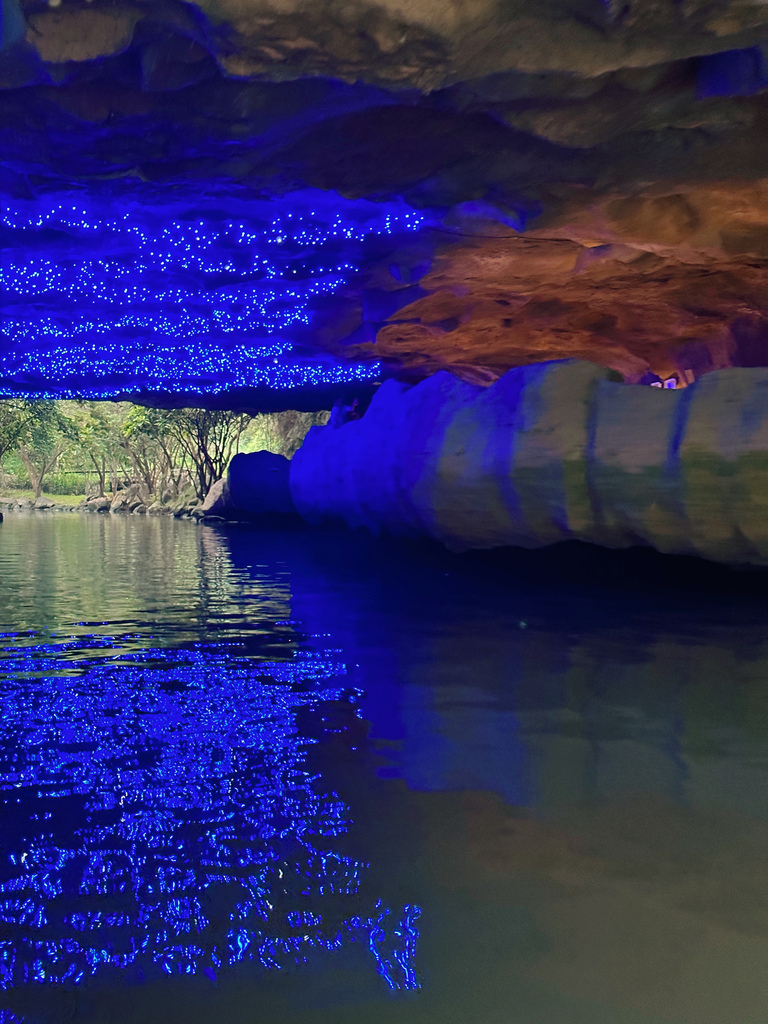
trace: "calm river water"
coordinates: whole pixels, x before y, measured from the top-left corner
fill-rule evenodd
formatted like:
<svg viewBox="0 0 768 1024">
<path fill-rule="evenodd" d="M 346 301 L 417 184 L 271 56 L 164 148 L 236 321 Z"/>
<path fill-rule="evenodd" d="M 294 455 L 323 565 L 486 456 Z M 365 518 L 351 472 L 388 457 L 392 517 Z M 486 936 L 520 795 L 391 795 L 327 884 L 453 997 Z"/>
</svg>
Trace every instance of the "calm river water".
<svg viewBox="0 0 768 1024">
<path fill-rule="evenodd" d="M 465 559 L 345 534 L 210 527 L 174 520 L 63 515 L 8 515 L 0 528 L 0 1024 L 669 1024 L 766 1024 L 768 1012 L 768 582 L 646 557 L 502 555 Z"/>
</svg>

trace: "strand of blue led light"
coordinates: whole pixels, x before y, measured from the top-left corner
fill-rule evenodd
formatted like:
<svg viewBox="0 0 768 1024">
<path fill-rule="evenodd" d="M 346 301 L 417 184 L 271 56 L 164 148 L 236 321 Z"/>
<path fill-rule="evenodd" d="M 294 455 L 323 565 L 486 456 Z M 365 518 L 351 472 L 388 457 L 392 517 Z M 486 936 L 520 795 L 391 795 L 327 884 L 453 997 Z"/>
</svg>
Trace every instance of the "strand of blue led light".
<svg viewBox="0 0 768 1024">
<path fill-rule="evenodd" d="M 254 302 L 254 295 L 241 298 L 242 310 L 235 312 L 231 309 L 232 301 L 214 304 L 216 296 L 200 292 L 189 297 L 190 302 L 201 296 L 211 305 L 206 316 L 193 317 L 182 313 L 173 317 L 148 314 L 142 315 L 128 314 L 115 320 L 105 316 L 98 320 L 76 319 L 63 329 L 56 317 L 17 318 L 10 316 L 5 317 L 0 328 L 0 334 L 11 342 L 36 341 L 51 337 L 76 337 L 80 335 L 107 335 L 121 329 L 150 330 L 169 337 L 188 338 L 208 333 L 212 327 L 223 332 L 251 331 L 255 328 L 270 334 L 298 322 L 310 323 L 306 304 L 309 299 L 334 292 L 344 283 L 344 278 L 332 278 L 308 285 L 302 294 L 292 287 L 281 292 L 270 291 L 260 297 L 262 302 Z M 186 308 L 188 298 L 183 296 L 172 301 Z M 163 293 L 153 301 L 161 302 Z"/>
<path fill-rule="evenodd" d="M 419 231 L 424 225 L 427 217 L 416 210 L 400 213 L 387 212 L 365 225 L 346 222 L 338 212 L 331 221 L 323 226 L 313 223 L 319 216 L 315 213 L 278 216 L 258 232 L 245 222 L 223 221 L 216 232 L 207 232 L 203 220 L 193 224 L 183 221 L 173 221 L 161 230 L 161 239 L 171 248 L 188 248 L 194 240 L 196 248 L 227 238 L 247 246 L 262 244 L 282 246 L 289 242 L 315 247 L 329 239 L 361 241 L 373 234 L 391 234 L 397 231 Z M 93 215 L 85 208 L 56 202 L 47 210 L 25 215 L 22 209 L 13 210 L 9 205 L 0 215 L 0 226 L 13 230 L 25 231 L 58 226 L 75 231 L 98 232 L 132 237 L 145 246 L 148 242 L 140 227 L 131 223 L 136 214 L 126 213 L 119 219 L 92 219 Z"/>
<path fill-rule="evenodd" d="M 311 301 L 339 290 L 359 267 L 322 249 L 327 244 L 360 242 L 374 235 L 421 229 L 426 218 L 418 212 L 355 208 L 352 220 L 338 211 L 320 225 L 317 212 L 283 214 L 257 226 L 241 221 L 165 220 L 157 230 L 136 211 L 101 216 L 72 201 L 40 200 L 36 206 L 7 204 L 0 215 L 0 228 L 25 232 L 57 227 L 80 235 L 81 247 L 96 235 L 104 257 L 80 259 L 67 253 L 60 260 L 36 256 L 8 259 L 0 270 L 0 286 L 11 310 L 19 310 L 24 300 L 37 302 L 38 309 L 5 318 L 0 327 L 7 355 L 0 363 L 0 376 L 16 380 L 39 378 L 59 383 L 49 393 L 58 397 L 120 397 L 126 390 L 114 382 L 115 376 L 131 376 L 132 390 L 171 390 L 183 380 L 190 394 L 217 394 L 234 387 L 290 388 L 376 379 L 382 370 L 378 363 L 331 366 L 299 359 L 275 366 L 293 351 L 290 339 L 276 335 L 312 325 Z M 240 278 L 255 274 L 270 284 L 263 286 L 251 280 L 208 289 L 193 280 L 188 287 L 182 279 L 186 273 Z M 44 308 L 62 297 L 72 303 L 73 315 L 49 316 Z M 7 386 L 0 396 L 24 393 L 25 388 Z M 59 239 L 48 236 L 45 241 L 55 253 Z M 283 284 L 311 274 L 301 286 Z M 115 257 L 115 246 L 132 251 Z M 120 307 L 120 315 L 97 306 Z"/>
<path fill-rule="evenodd" d="M 149 285 L 157 276 L 157 269 L 146 263 L 111 260 L 85 260 L 76 262 L 68 281 L 62 263 L 42 258 L 29 257 L 21 262 L 6 257 L 0 269 L 0 284 L 6 301 L 15 296 L 28 296 L 33 289 L 37 294 L 52 292 L 77 298 L 94 296 L 108 302 L 132 300 L 179 301 L 196 300 L 209 301 L 225 289 L 175 289 L 153 292 Z M 283 267 L 264 259 L 255 259 L 251 267 L 237 270 L 232 263 L 206 265 L 200 269 L 205 273 L 213 275 L 228 273 L 246 280 L 230 288 L 261 288 L 259 281 L 250 279 L 247 275 L 259 271 L 270 282 L 295 280 L 297 276 L 311 272 L 317 277 L 331 275 L 331 280 L 339 280 L 341 274 L 359 269 L 347 262 L 310 267 L 292 260 Z M 188 270 L 188 266 L 182 262 L 181 269 Z M 280 295 L 273 286 L 271 294 Z"/>
<path fill-rule="evenodd" d="M 263 388 L 287 390 L 358 383 L 362 384 L 374 382 L 380 378 L 383 369 L 379 362 L 346 364 L 334 366 L 322 366 L 308 361 L 269 367 L 262 366 L 240 371 L 224 382 L 213 379 L 201 382 L 189 376 L 192 371 L 187 365 L 165 369 L 162 376 L 154 380 L 136 379 L 132 370 L 130 382 L 119 385 L 93 387 L 84 383 L 63 385 L 54 389 L 34 389 L 35 398 L 50 400 L 65 399 L 100 400 L 117 400 L 127 395 L 143 392 L 152 393 L 168 393 L 180 388 L 186 395 L 203 397 L 224 394 L 236 388 Z M 2 386 L 0 390 L 0 399 L 28 397 L 29 391 L 19 386 Z M 102 376 L 116 376 L 106 369 Z"/>
</svg>

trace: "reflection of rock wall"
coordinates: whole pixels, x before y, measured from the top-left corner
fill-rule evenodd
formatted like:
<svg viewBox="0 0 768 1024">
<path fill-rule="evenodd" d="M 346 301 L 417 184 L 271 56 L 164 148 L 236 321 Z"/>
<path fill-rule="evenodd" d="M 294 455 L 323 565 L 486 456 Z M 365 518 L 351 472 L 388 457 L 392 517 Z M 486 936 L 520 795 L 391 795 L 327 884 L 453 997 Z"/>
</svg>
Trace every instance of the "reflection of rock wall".
<svg viewBox="0 0 768 1024">
<path fill-rule="evenodd" d="M 581 806 L 581 801 L 612 800 L 634 791 L 677 802 L 736 811 L 768 822 L 765 748 L 768 737 L 768 642 L 764 634 L 765 604 L 748 593 L 659 588 L 639 592 L 625 586 L 543 584 L 459 568 L 450 560 L 423 559 L 394 544 L 374 544 L 363 533 L 201 530 L 207 544 L 220 544 L 205 565 L 231 567 L 229 582 L 251 579 L 263 594 L 264 571 L 275 572 L 290 590 L 290 618 L 301 632 L 343 652 L 351 683 L 362 691 L 361 712 L 393 773 L 418 791 L 479 790 L 498 793 L 508 804 L 546 809 Z"/>
<path fill-rule="evenodd" d="M 291 464 L 291 489 L 298 511 L 307 521 L 343 520 L 347 525 L 408 536 L 430 535 L 456 551 L 510 545 L 533 548 L 573 538 L 615 548 L 646 544 L 663 552 L 694 554 L 717 561 L 768 565 L 768 414 L 768 368 L 733 369 L 712 373 L 687 389 L 675 391 L 627 386 L 610 380 L 610 371 L 582 362 L 563 361 L 516 368 L 485 391 L 441 372 L 413 388 L 389 381 L 380 389 L 365 417 L 340 428 L 313 428 Z"/>
</svg>

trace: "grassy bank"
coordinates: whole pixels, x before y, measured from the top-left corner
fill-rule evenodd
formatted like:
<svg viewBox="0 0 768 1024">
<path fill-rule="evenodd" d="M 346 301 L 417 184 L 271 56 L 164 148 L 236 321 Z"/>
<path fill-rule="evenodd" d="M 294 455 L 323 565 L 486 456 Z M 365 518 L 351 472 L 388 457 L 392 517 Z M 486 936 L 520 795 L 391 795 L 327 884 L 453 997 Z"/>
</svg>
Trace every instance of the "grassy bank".
<svg viewBox="0 0 768 1024">
<path fill-rule="evenodd" d="M 77 505 L 85 498 L 85 494 L 66 494 L 62 495 L 58 494 L 51 494 L 44 492 L 42 496 L 47 500 L 57 504 L 70 505 Z M 34 492 L 31 489 L 27 490 L 14 490 L 0 491 L 0 502 L 17 501 L 21 499 L 26 499 L 31 501 L 35 500 Z"/>
</svg>

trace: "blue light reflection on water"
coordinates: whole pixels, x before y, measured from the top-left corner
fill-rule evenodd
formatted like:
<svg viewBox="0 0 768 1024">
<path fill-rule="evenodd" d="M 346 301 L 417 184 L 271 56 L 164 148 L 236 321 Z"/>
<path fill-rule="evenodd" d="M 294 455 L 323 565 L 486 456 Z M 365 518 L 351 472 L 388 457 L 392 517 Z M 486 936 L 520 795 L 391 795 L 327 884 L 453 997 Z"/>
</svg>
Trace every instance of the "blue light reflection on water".
<svg viewBox="0 0 768 1024">
<path fill-rule="evenodd" d="M 215 975 L 247 959 L 265 971 L 296 969 L 311 958 L 359 941 L 369 948 L 376 971 L 392 990 L 419 987 L 415 963 L 419 907 L 387 907 L 363 886 L 368 864 L 334 847 L 350 828 L 350 809 L 307 764 L 307 751 L 315 740 L 298 730 L 297 715 L 319 713 L 328 702 L 346 701 L 357 715 L 360 695 L 349 683 L 341 651 L 298 648 L 291 660 L 255 660 L 233 644 L 198 643 L 181 650 L 151 647 L 130 650 L 125 638 L 36 636 L 28 631 L 2 634 L 0 652 L 0 986 L 7 991 L 40 983 L 75 984 L 105 973 L 137 981 L 162 973 Z"/>
<path fill-rule="evenodd" d="M 160 698 L 172 709 L 172 681 L 185 664 L 246 666 L 260 690 L 316 691 L 317 701 L 287 703 L 287 750 L 312 793 L 344 804 L 348 831 L 309 838 L 315 848 L 362 865 L 357 893 L 318 891 L 302 897 L 291 864 L 312 864 L 290 837 L 258 838 L 281 855 L 270 921 L 242 924 L 276 940 L 306 934 L 341 935 L 339 948 L 310 947 L 305 964 L 281 949 L 280 970 L 248 959 L 172 976 L 146 954 L 154 978 L 135 986 L 138 965 L 122 969 L 102 963 L 80 985 L 31 983 L 0 993 L 0 1004 L 28 1024 L 281 1024 L 550 1024 L 662 1024 L 674 999 L 680 1021 L 768 1021 L 764 964 L 768 947 L 768 788 L 765 784 L 768 725 L 768 601 L 764 575 L 717 572 L 641 551 L 624 555 L 590 550 L 459 556 L 353 533 L 199 525 L 168 519 L 10 513 L 0 529 L 0 625 L 5 659 L 29 659 L 27 675 L 74 687 L 99 664 L 103 686 L 114 665 L 147 672 L 168 667 Z M 0 815 L 17 855 L 29 848 L 18 840 L 55 830 L 55 846 L 68 850 L 86 817 L 83 795 L 41 799 L 30 785 Z M 208 949 L 235 928 L 228 917 L 247 896 L 234 883 L 214 882 L 197 898 L 208 929 L 178 940 Z M 344 674 L 279 681 L 276 674 L 313 658 L 347 668 Z M 377 970 L 375 955 L 401 984 L 408 978 L 400 963 L 418 967 L 422 990 L 393 993 Z M 256 760 L 228 774 L 205 749 L 212 775 L 248 781 L 262 767 Z M 0 937 L 43 938 L 44 929 L 0 923 Z M 107 899 L 74 894 L 72 911 L 86 913 Z M 162 749 L 169 726 L 159 723 L 143 755 Z M 102 924 L 95 934 L 103 947 L 126 926 Z M 224 827 L 242 811 L 218 793 Z M 238 750 L 235 742 L 207 731 L 217 750 Z M 122 814 L 119 803 L 97 823 L 114 825 Z M 55 819 L 33 820 L 54 804 Z M 152 781 L 152 761 L 137 766 Z M 410 952 L 419 925 L 418 961 Z M 423 916 L 403 909 L 422 902 Z"/>
</svg>

